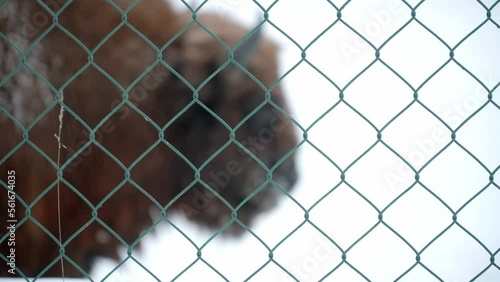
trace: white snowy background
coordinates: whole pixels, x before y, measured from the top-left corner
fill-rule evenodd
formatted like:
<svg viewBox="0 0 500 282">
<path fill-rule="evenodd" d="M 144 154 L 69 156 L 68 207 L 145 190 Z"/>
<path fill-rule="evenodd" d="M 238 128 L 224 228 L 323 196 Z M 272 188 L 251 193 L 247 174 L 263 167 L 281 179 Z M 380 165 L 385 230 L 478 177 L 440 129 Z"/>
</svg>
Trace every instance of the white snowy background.
<svg viewBox="0 0 500 282">
<path fill-rule="evenodd" d="M 355 160 L 377 141 L 377 133 L 373 126 L 380 129 L 414 100 L 411 88 L 378 61 L 344 90 L 344 100 L 371 121 L 373 127 L 344 103 L 328 111 L 339 99 L 339 90 L 310 65 L 320 70 L 341 89 L 375 59 L 375 50 L 341 22 L 327 29 L 338 18 L 336 9 L 327 0 L 280 0 L 269 10 L 269 20 L 292 38 L 295 44 L 267 22 L 264 27 L 265 34 L 281 45 L 281 74 L 298 65 L 282 81 L 291 104 L 293 118 L 307 131 L 307 139 L 345 171 L 345 181 L 383 212 L 383 222 L 379 222 L 377 210 L 346 184 L 342 184 L 340 171 L 309 143 L 304 143 L 296 153 L 301 177 L 291 196 L 307 210 L 328 193 L 309 213 L 309 222 L 304 222 L 304 211 L 285 195 L 278 208 L 262 216 L 252 229 L 269 248 L 275 248 L 272 262 L 269 258 L 269 250 L 252 235 L 247 234 L 240 238 L 217 237 L 202 249 L 202 258 L 230 281 L 243 281 L 263 267 L 250 281 L 295 281 L 276 264 L 285 268 L 300 281 L 367 281 L 351 267 L 356 267 L 369 281 L 393 281 L 416 263 L 416 254 L 408 244 L 421 253 L 420 262 L 445 281 L 469 281 L 490 264 L 490 252 L 496 253 L 495 262 L 477 281 L 500 281 L 500 172 L 500 110 L 488 102 L 487 89 L 491 90 L 500 83 L 500 28 L 486 18 L 486 10 L 478 1 L 426 0 L 416 10 L 416 18 L 452 48 L 477 27 L 482 26 L 454 50 L 454 59 L 471 72 L 477 80 L 452 60 L 422 86 L 429 76 L 450 60 L 450 51 L 442 42 L 414 20 L 389 42 L 384 42 L 411 19 L 411 10 L 400 0 L 351 1 L 342 11 L 342 19 L 378 48 L 382 45 L 380 58 L 404 78 L 418 93 L 418 101 L 433 111 L 454 131 L 478 109 L 484 108 L 456 131 L 456 140 L 477 157 L 484 167 L 451 140 L 451 131 L 417 102 L 381 131 L 382 141 L 393 148 L 418 171 L 435 155 L 440 154 L 420 172 L 420 182 L 443 200 L 455 212 L 482 189 L 489 186 L 457 214 L 457 224 L 453 224 L 452 212 L 418 183 L 386 211 L 386 206 L 415 182 L 415 173 L 380 141 L 353 166 Z M 134 257 L 162 281 L 169 281 L 197 260 L 196 248 L 170 225 L 159 225 L 156 233 L 146 235 L 141 253 L 134 253 Z M 214 0 L 207 3 L 200 11 L 214 11 L 222 17 L 234 18 L 249 26 L 253 26 L 262 13 L 251 0 Z M 105 281 L 156 281 L 133 260 L 129 260 Z M 175 281 L 225 281 L 200 259 Z M 197 246 L 201 246 L 214 234 L 187 221 L 181 215 L 173 215 L 171 219 Z M 440 281 L 418 264 L 399 281 Z M 117 265 L 115 261 L 98 260 L 93 278 L 100 280 Z M 311 224 L 318 227 L 346 252 L 346 263 L 342 263 L 342 252 Z M 500 5 L 498 1 L 490 17 L 500 24 Z M 500 87 L 496 87 L 492 100 L 500 104 Z M 276 248 L 278 243 L 302 223 L 300 228 Z M 274 1 L 262 0 L 260 4 L 267 9 Z M 306 61 L 301 61 L 301 51 L 297 45 L 306 50 Z M 492 0 L 480 1 L 488 8 L 496 3 Z M 351 248 L 352 244 L 375 226 L 371 232 Z M 489 184 L 490 172 L 494 172 L 495 185 Z M 472 238 L 460 226 L 472 233 L 483 245 Z M 176 0 L 176 7 L 186 10 L 184 4 Z M 345 1 L 330 1 L 340 8 Z M 447 229 L 431 246 L 430 241 Z M 414 8 L 419 1 L 406 1 Z M 391 229 L 398 232 L 407 243 L 394 234 Z M 297 127 L 297 134 L 302 139 L 302 130 Z M 201 1 L 190 1 L 194 6 Z M 324 114 L 323 118 L 311 127 Z"/>
</svg>

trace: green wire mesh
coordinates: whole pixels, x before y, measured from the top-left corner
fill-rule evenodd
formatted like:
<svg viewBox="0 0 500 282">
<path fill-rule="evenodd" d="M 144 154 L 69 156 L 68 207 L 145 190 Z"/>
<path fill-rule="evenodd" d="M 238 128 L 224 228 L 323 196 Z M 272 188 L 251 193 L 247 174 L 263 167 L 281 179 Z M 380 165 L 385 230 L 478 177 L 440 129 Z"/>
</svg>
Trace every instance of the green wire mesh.
<svg viewBox="0 0 500 282">
<path fill-rule="evenodd" d="M 276 29 L 301 50 L 302 58 L 269 88 L 265 88 L 253 75 L 236 63 L 239 68 L 258 83 L 266 91 L 266 99 L 238 124 L 233 128 L 198 99 L 197 94 L 207 82 L 225 67 L 232 63 L 230 59 L 197 88 L 192 87 L 182 76 L 176 74 L 191 90 L 195 95 L 193 100 L 163 127 L 151 122 L 160 133 L 159 139 L 134 162 L 130 166 L 126 166 L 96 140 L 96 134 L 110 117 L 116 113 L 122 105 L 127 105 L 147 120 L 148 116 L 128 99 L 129 91 L 155 67 L 161 65 L 176 73 L 165 61 L 160 58 L 144 71 L 129 87 L 125 88 L 92 60 L 93 56 L 105 42 L 124 26 L 132 30 L 160 54 L 187 29 L 192 25 L 200 23 L 195 19 L 164 46 L 159 48 L 127 21 L 122 22 L 99 44 L 93 50 L 89 50 L 81 41 L 57 22 L 57 18 L 71 2 L 67 2 L 57 13 L 53 13 L 42 1 L 38 1 L 52 16 L 54 20 L 53 24 L 23 52 L 4 34 L 0 33 L 0 40 L 6 41 L 22 56 L 18 67 L 5 77 L 0 77 L 0 88 L 22 68 L 27 68 L 50 87 L 55 96 L 55 101 L 26 128 L 6 110 L 0 107 L 0 111 L 21 129 L 25 133 L 22 141 L 12 150 L 0 160 L 0 164 L 10 157 L 24 144 L 28 144 L 46 159 L 58 172 L 58 178 L 29 205 L 20 198 L 16 199 L 29 211 L 46 194 L 60 182 L 64 183 L 85 201 L 92 209 L 93 218 L 64 243 L 60 244 L 61 250 L 84 229 L 94 221 L 98 222 L 127 247 L 127 256 L 103 279 L 108 279 L 125 263 L 130 260 L 135 262 L 156 280 L 161 280 L 132 255 L 132 250 L 139 241 L 164 220 L 186 238 L 197 250 L 197 258 L 174 277 L 173 281 L 178 279 L 196 263 L 203 263 L 219 275 L 222 280 L 229 281 L 219 270 L 203 257 L 203 249 L 229 225 L 234 222 L 239 224 L 269 251 L 269 259 L 244 280 L 250 280 L 269 264 L 273 264 L 279 268 L 293 280 L 299 281 L 300 277 L 296 277 L 293 272 L 275 260 L 273 253 L 304 225 L 311 225 L 341 252 L 341 262 L 332 268 L 321 280 L 325 280 L 342 266 L 346 265 L 358 274 L 364 281 L 372 280 L 349 261 L 349 252 L 378 226 L 383 225 L 406 244 L 415 256 L 414 264 L 399 275 L 396 281 L 401 280 L 411 271 L 418 266 L 422 267 L 438 281 L 445 281 L 420 260 L 421 255 L 437 240 L 452 227 L 457 227 L 464 231 L 490 255 L 490 261 L 472 280 L 479 279 L 489 268 L 495 268 L 500 271 L 500 264 L 495 259 L 500 250 L 489 249 L 472 233 L 457 221 L 459 213 L 485 191 L 492 187 L 500 188 L 494 181 L 494 175 L 500 170 L 500 165 L 493 170 L 489 169 L 485 164 L 456 139 L 456 135 L 464 125 L 486 107 L 493 107 L 500 111 L 500 107 L 493 99 L 493 93 L 499 88 L 500 82 L 493 87 L 489 87 L 471 71 L 454 58 L 454 52 L 469 38 L 482 27 L 488 24 L 499 25 L 492 17 L 492 10 L 497 7 L 500 1 L 487 5 L 481 1 L 476 1 L 483 7 L 485 16 L 483 21 L 455 45 L 450 45 L 418 19 L 418 9 L 426 1 L 421 1 L 414 5 L 402 0 L 402 2 L 410 11 L 409 19 L 384 42 L 377 46 L 342 18 L 344 10 L 354 1 L 347 1 L 341 6 L 328 2 L 337 12 L 335 20 L 305 47 L 301 47 L 294 39 L 273 22 L 269 15 L 277 1 L 268 7 L 263 6 L 257 1 L 253 1 L 262 10 L 263 18 L 255 28 L 232 49 L 227 46 L 209 30 L 205 29 L 230 53 L 263 25 Z M 248 154 L 272 176 L 273 170 L 304 144 L 308 144 L 334 165 L 340 174 L 340 179 L 331 189 L 310 206 L 305 206 L 295 199 L 292 195 L 281 189 L 303 212 L 304 218 L 302 222 L 280 241 L 275 245 L 269 245 L 237 218 L 237 210 L 269 183 L 277 185 L 271 177 L 259 187 L 244 201 L 238 206 L 234 208 L 212 188 L 200 179 L 200 171 L 222 151 L 231 144 L 235 144 Z M 458 126 L 453 128 L 419 99 L 419 91 L 448 64 L 456 64 L 475 80 L 487 93 L 487 101 Z M 439 156 L 452 145 L 457 145 L 475 160 L 489 175 L 486 185 L 457 210 L 453 209 L 424 183 L 420 181 L 420 174 Z M 305 128 L 270 100 L 270 91 L 298 67 L 303 64 L 308 65 L 335 87 L 338 93 L 338 101 L 332 105 L 309 126 Z M 376 63 L 382 64 L 403 82 L 413 92 L 413 100 L 383 126 L 378 127 L 345 99 L 344 93 L 357 80 Z M 416 185 L 420 185 L 453 214 L 452 222 L 424 247 L 420 249 L 413 246 L 384 220 L 384 213 Z M 268 168 L 251 152 L 235 139 L 235 131 L 265 104 L 270 104 L 277 110 L 292 120 L 301 131 L 302 141 L 272 168 Z M 414 182 L 381 210 L 346 179 L 346 172 L 371 151 L 377 145 L 383 145 L 411 169 L 414 175 Z M 383 138 L 385 130 L 411 107 L 417 103 L 449 130 L 451 140 L 419 169 L 415 168 L 395 149 L 390 146 Z M 326 154 L 308 139 L 308 133 L 322 118 L 341 105 L 347 106 L 373 128 L 376 133 L 376 141 L 350 164 L 344 167 L 340 166 L 333 157 Z M 309 218 L 310 212 L 341 185 L 346 185 L 373 208 L 378 214 L 378 221 L 347 248 L 343 248 Z M 380 57 L 388 43 L 412 23 L 417 23 L 449 50 L 449 58 L 419 85 L 413 85 Z M 306 55 L 310 48 L 325 33 L 337 25 L 342 25 L 361 38 L 373 51 L 373 60 L 342 87 L 308 60 Z M 194 104 L 199 105 L 212 114 L 230 133 L 230 139 L 198 168 L 179 151 L 164 139 L 161 133 Z M 195 172 L 196 179 L 166 206 L 162 206 L 130 177 L 130 170 L 161 142 L 181 157 Z M 196 182 L 200 183 L 229 207 L 233 213 L 233 218 L 203 244 L 199 246 L 181 229 L 166 217 L 166 210 L 179 198 L 193 186 Z M 147 196 L 161 211 L 161 218 L 150 227 L 133 244 L 128 245 L 97 216 L 97 211 L 120 187 L 129 182 Z M 65 87 L 91 66 L 98 70 L 123 92 L 123 99 L 95 128 L 90 127 L 65 105 L 61 95 L 64 91 Z M 62 177 L 62 172 L 79 154 L 91 145 L 95 145 L 102 150 L 124 170 L 126 177 L 101 202 L 94 206 L 74 187 Z M 75 41 L 89 55 L 89 61 L 59 89 L 53 88 L 48 81 L 27 63 L 27 54 L 53 29 L 59 29 Z M 46 113 L 60 106 L 76 119 L 90 132 L 90 140 L 60 167 L 29 139 L 29 132 Z M 59 242 L 47 229 L 28 214 L 16 224 L 20 225 L 31 219 L 54 241 Z M 121 10 L 114 2 L 108 0 L 124 17 L 140 0 L 135 1 L 127 10 Z M 194 15 L 208 2 L 204 1 L 194 11 L 186 2 L 182 1 Z M 84 273 L 82 269 L 63 253 L 62 257 Z M 60 257 L 50 263 L 40 275 L 59 261 Z M 7 182 L 1 181 L 2 186 L 8 190 Z M 2 242 L 8 239 L 7 233 L 0 239 Z M 0 9 L 9 1 L 5 0 L 0 3 Z M 7 259 L 2 253 L 0 257 L 7 263 Z M 86 273 L 86 278 L 91 279 Z"/>
</svg>

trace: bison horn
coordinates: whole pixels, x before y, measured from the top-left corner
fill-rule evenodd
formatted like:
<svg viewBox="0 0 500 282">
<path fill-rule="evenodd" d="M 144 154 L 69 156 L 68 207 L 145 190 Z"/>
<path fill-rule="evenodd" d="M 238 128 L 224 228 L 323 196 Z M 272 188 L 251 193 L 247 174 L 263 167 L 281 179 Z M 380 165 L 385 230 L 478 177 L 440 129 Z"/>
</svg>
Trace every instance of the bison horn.
<svg viewBox="0 0 500 282">
<path fill-rule="evenodd" d="M 238 62 L 242 66 L 246 68 L 249 64 L 251 58 L 256 52 L 258 47 L 261 42 L 262 38 L 262 33 L 260 25 L 247 37 L 240 44 L 234 51 L 234 61 Z"/>
</svg>

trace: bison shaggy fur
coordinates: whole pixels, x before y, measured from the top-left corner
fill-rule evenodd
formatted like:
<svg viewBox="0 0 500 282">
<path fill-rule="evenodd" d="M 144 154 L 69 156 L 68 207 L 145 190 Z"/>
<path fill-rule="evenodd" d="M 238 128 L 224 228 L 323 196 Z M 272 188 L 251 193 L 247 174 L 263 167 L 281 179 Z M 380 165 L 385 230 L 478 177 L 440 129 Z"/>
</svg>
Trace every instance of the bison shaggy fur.
<svg viewBox="0 0 500 282">
<path fill-rule="evenodd" d="M 60 259 L 63 252 L 65 276 L 82 276 L 89 272 L 96 256 L 117 258 L 118 247 L 134 247 L 153 224 L 152 214 L 161 219 L 175 211 L 183 213 L 190 220 L 229 234 L 241 234 L 258 214 L 271 208 L 297 181 L 292 151 L 297 142 L 285 99 L 278 84 L 277 47 L 257 31 L 244 41 L 240 41 L 249 31 L 229 19 L 213 14 L 183 14 L 176 13 L 163 1 L 143 0 L 135 4 L 130 0 L 111 1 L 17 0 L 0 5 L 0 146 L 1 222 L 7 222 L 9 188 L 16 193 L 16 273 L 28 276 L 62 276 Z M 0 275 L 10 275 L 5 267 L 10 252 L 9 233 L 2 230 L 0 249 L 3 261 Z M 8 186 L 7 174 L 15 170 L 15 187 Z"/>
</svg>

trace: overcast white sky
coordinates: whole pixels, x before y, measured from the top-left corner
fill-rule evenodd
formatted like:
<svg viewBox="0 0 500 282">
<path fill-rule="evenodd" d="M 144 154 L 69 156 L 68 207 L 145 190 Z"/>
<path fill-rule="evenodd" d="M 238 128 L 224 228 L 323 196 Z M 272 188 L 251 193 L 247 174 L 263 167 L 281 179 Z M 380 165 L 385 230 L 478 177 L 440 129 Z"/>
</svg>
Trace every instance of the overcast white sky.
<svg viewBox="0 0 500 282">
<path fill-rule="evenodd" d="M 495 253 L 500 249 L 500 172 L 500 110 L 490 103 L 458 130 L 456 140 L 476 156 L 490 172 L 497 170 L 494 177 L 498 187 L 491 186 L 458 213 L 458 223 L 482 242 L 482 246 L 455 224 L 420 255 L 422 263 L 445 281 L 469 281 L 490 264 L 490 256 L 484 247 Z M 380 58 L 402 76 L 413 88 L 418 89 L 419 101 L 440 116 L 453 130 L 487 101 L 487 90 L 455 63 L 451 62 L 421 88 L 421 84 L 450 58 L 448 48 L 424 28 L 414 21 L 380 50 Z M 376 130 L 345 104 L 340 104 L 308 131 L 308 139 L 344 170 L 349 166 L 345 180 L 381 210 L 413 183 L 415 174 L 398 158 L 382 144 L 378 144 L 354 165 L 349 165 L 377 141 Z M 421 172 L 420 181 L 446 202 L 455 212 L 489 183 L 489 172 L 456 144 L 452 144 Z M 378 61 L 344 91 L 345 100 L 380 129 L 413 100 L 413 90 Z M 382 139 L 418 170 L 452 140 L 450 130 L 420 105 L 416 103 L 382 131 Z M 311 210 L 309 220 L 345 250 L 378 222 L 378 212 L 346 184 L 342 184 Z M 383 214 L 385 223 L 405 238 L 417 251 L 421 251 L 429 242 L 452 223 L 452 213 L 430 193 L 417 184 Z M 340 22 L 330 29 L 306 50 L 307 60 L 342 88 L 374 59 L 374 50 Z M 347 253 L 347 261 L 372 281 L 394 281 L 415 263 L 415 252 L 383 224 L 379 225 Z M 309 223 L 305 224 L 275 250 L 273 259 L 302 281 L 318 281 L 342 261 L 341 252 Z M 303 62 L 283 80 L 292 106 L 292 116 L 306 129 L 339 100 L 339 91 L 307 63 Z M 416 17 L 452 48 L 486 19 L 486 10 L 477 1 L 427 0 L 416 11 Z M 304 48 L 336 19 L 336 11 L 326 0 L 279 0 L 269 13 L 270 20 Z M 397 0 L 353 1 L 342 11 L 342 19 L 373 43 L 377 48 L 410 19 L 410 9 Z M 242 281 L 268 262 L 268 251 L 254 236 L 248 235 L 238 239 L 216 238 L 203 251 L 203 258 L 231 281 Z M 157 233 L 146 236 L 143 253 L 137 258 L 162 281 L 169 281 L 196 259 L 196 249 L 173 228 L 163 225 Z M 491 22 L 487 22 L 455 50 L 454 57 L 490 90 L 500 83 L 500 29 Z M 301 178 L 292 196 L 307 209 L 340 182 L 340 172 L 310 144 L 304 144 L 297 153 Z M 304 213 L 294 202 L 284 197 L 280 207 L 262 217 L 253 230 L 271 248 L 304 221 Z M 257 6 L 250 0 L 215 0 L 201 10 L 214 10 L 224 16 L 232 16 L 251 26 L 259 16 Z M 265 25 L 266 34 L 282 46 L 282 74 L 299 62 L 301 50 L 270 25 Z M 155 281 L 133 261 L 129 261 L 110 277 L 110 281 Z M 176 281 L 225 281 L 200 260 Z M 197 245 L 202 245 L 212 234 L 174 215 L 173 219 Z M 251 281 L 292 281 L 273 261 L 253 277 Z M 345 263 L 324 281 L 366 281 Z M 417 266 L 400 281 L 439 281 L 421 266 Z M 491 266 L 477 281 L 500 281 L 500 269 Z M 99 261 L 95 276 L 98 280 L 114 266 L 108 261 Z M 500 24 L 500 3 L 492 11 L 492 19 Z M 500 105 L 500 86 L 493 94 L 493 100 Z M 491 7 L 495 1 L 483 1 L 485 6 Z M 259 1 L 267 8 L 272 1 Z M 496 253 L 496 263 L 500 266 L 500 254 Z M 346 1 L 330 1 L 340 6 Z M 419 1 L 407 1 L 413 6 Z"/>
</svg>

